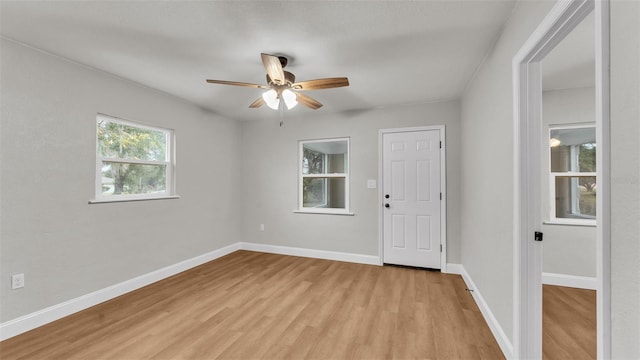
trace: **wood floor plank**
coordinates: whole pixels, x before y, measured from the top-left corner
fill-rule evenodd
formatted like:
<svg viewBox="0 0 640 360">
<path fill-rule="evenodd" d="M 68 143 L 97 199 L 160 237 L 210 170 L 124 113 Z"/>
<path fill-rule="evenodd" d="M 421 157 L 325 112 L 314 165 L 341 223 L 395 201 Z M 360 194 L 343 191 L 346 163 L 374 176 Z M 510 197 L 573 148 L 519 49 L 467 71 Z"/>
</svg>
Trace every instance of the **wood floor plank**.
<svg viewBox="0 0 640 360">
<path fill-rule="evenodd" d="M 0 343 L 0 358 L 6 359 L 302 359 L 499 359 L 504 357 L 460 276 L 424 270 L 390 266 L 375 266 L 243 251 L 239 251 Z"/>
<path fill-rule="evenodd" d="M 592 290 L 547 285 L 543 285 L 543 358 L 547 360 L 566 359 L 596 359 L 597 354 L 596 333 L 596 292 Z"/>
</svg>

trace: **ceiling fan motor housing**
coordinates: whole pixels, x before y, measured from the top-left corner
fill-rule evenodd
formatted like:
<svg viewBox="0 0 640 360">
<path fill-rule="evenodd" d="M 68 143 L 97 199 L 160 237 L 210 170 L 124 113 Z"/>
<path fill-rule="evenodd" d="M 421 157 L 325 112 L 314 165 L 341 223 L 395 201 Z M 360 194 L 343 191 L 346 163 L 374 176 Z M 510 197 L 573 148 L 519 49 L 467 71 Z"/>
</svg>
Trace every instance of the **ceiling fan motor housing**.
<svg viewBox="0 0 640 360">
<path fill-rule="evenodd" d="M 287 71 L 283 71 L 285 76 L 285 84 L 283 85 L 291 85 L 291 84 L 295 83 L 295 75 L 292 73 Z M 272 80 L 268 74 L 266 76 L 267 83 L 270 84 L 274 84 L 273 80 Z"/>
</svg>

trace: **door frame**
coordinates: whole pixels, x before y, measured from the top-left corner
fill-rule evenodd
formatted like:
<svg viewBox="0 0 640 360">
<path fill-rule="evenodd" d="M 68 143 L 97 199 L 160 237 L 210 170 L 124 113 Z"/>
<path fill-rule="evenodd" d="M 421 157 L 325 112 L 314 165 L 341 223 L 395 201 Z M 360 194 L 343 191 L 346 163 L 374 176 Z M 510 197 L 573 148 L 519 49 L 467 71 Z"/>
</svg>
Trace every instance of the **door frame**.
<svg viewBox="0 0 640 360">
<path fill-rule="evenodd" d="M 541 73 L 540 61 L 591 12 L 595 11 L 596 141 L 598 145 L 596 175 L 598 179 L 596 233 L 597 298 L 597 358 L 602 359 L 611 357 L 610 316 L 610 202 L 609 77 L 609 0 L 563 0 L 556 4 L 524 44 L 513 60 L 514 132 L 514 292 L 513 296 L 514 314 L 513 324 L 514 358 L 527 359 L 538 359 L 542 357 L 542 289 L 541 282 L 542 264 L 541 243 L 533 241 L 534 231 L 541 231 L 541 205 L 542 197 L 540 185 L 541 107 L 542 102 Z"/>
<path fill-rule="evenodd" d="M 442 249 L 440 258 L 441 264 L 440 271 L 446 274 L 447 270 L 446 253 L 447 253 L 446 220 L 446 158 L 445 125 L 436 125 L 432 126 L 425 126 L 400 128 L 380 129 L 379 131 L 378 180 L 379 189 L 378 194 L 379 216 L 379 263 L 382 267 L 384 263 L 384 213 L 383 200 L 384 196 L 383 192 L 384 188 L 383 177 L 383 134 L 422 131 L 440 130 L 440 141 L 442 145 L 440 153 L 440 172 L 442 199 L 440 203 L 441 219 L 440 223 L 441 229 L 440 234 L 440 242 Z"/>
</svg>

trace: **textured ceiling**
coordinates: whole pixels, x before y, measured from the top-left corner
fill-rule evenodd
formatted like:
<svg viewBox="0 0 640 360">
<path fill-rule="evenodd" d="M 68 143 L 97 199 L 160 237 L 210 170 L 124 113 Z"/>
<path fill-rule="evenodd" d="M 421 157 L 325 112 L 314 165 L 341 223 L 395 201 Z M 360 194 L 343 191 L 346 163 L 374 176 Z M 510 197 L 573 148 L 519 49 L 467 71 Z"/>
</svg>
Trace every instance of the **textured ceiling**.
<svg viewBox="0 0 640 360">
<path fill-rule="evenodd" d="M 261 90 L 204 83 L 206 78 L 264 84 L 265 73 L 260 60 L 260 52 L 287 55 L 290 60 L 287 70 L 293 72 L 299 80 L 344 76 L 350 79 L 351 87 L 306 92 L 326 105 L 316 112 L 339 112 L 458 98 L 498 36 L 514 5 L 514 1 L 448 0 L 440 1 L 148 1 L 141 2 L 125 1 L 1 1 L 0 32 L 2 36 L 174 95 L 229 118 L 243 120 L 262 119 L 269 108 L 249 109 L 248 105 L 261 95 Z M 314 112 L 299 105 L 292 111 L 298 114 Z"/>
</svg>

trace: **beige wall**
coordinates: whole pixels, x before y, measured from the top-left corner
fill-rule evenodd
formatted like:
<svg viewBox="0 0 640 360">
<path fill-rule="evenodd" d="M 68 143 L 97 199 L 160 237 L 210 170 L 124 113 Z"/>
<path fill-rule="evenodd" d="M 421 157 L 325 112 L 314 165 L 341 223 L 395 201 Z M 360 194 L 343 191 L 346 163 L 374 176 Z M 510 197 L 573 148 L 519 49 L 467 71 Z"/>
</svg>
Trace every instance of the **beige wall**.
<svg viewBox="0 0 640 360">
<path fill-rule="evenodd" d="M 89 69 L 1 39 L 1 161 L 0 280 L 1 323 L 208 252 L 240 240 L 240 189 L 237 181 L 240 176 L 240 125 L 217 117 L 183 101 L 101 72 Z M 177 139 L 177 189 L 180 199 L 88 205 L 94 195 L 95 153 L 95 118 L 97 112 L 174 129 Z M 13 273 L 24 273 L 26 287 L 11 291 L 8 281 Z"/>
<path fill-rule="evenodd" d="M 411 105 L 361 112 L 324 114 L 287 118 L 283 127 L 278 127 L 278 119 L 266 117 L 264 121 L 244 122 L 242 130 L 243 156 L 243 186 L 245 190 L 243 224 L 245 241 L 268 244 L 378 256 L 379 248 L 379 189 L 367 189 L 367 179 L 378 179 L 378 143 L 379 129 L 445 124 L 447 138 L 448 224 L 447 228 L 448 244 L 448 262 L 460 263 L 460 217 L 459 194 L 460 175 L 459 102 L 453 101 L 431 104 Z M 354 216 L 294 213 L 297 207 L 298 140 L 304 140 L 350 136 L 350 206 Z M 259 224 L 265 224 L 265 231 L 259 231 Z"/>
</svg>

